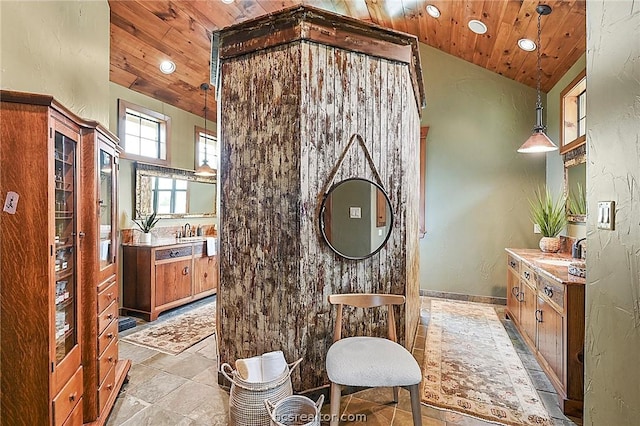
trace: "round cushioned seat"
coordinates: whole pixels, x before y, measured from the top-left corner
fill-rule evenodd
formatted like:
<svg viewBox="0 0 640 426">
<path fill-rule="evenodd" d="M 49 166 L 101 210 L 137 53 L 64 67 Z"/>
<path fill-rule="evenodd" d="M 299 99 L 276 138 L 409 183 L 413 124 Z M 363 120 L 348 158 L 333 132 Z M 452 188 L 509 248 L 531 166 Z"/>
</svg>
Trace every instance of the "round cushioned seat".
<svg viewBox="0 0 640 426">
<path fill-rule="evenodd" d="M 326 369 L 330 381 L 337 384 L 347 384 L 352 386 L 375 387 L 383 387 L 406 386 L 420 383 L 422 377 L 420 368 L 414 357 L 401 345 L 385 338 L 359 336 L 344 338 L 333 343 L 327 352 L 326 361 Z"/>
</svg>

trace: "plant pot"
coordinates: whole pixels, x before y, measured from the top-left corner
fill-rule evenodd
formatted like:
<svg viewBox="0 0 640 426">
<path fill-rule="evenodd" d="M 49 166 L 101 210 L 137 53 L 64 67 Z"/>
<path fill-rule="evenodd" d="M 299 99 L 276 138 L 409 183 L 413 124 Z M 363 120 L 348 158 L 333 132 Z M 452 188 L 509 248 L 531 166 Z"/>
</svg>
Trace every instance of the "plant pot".
<svg viewBox="0 0 640 426">
<path fill-rule="evenodd" d="M 151 233 L 141 233 L 139 239 L 139 243 L 144 244 L 150 244 L 152 239 Z"/>
<path fill-rule="evenodd" d="M 539 243 L 539 246 L 542 252 L 551 253 L 555 253 L 559 251 L 561 246 L 561 241 L 559 237 L 542 237 Z"/>
</svg>

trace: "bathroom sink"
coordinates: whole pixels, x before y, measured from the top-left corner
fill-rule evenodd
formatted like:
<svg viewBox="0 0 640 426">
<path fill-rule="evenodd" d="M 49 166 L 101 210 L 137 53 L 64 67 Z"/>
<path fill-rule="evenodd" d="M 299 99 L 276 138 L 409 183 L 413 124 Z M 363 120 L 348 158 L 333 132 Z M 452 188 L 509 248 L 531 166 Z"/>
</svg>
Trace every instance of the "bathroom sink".
<svg viewBox="0 0 640 426">
<path fill-rule="evenodd" d="M 567 268 L 572 261 L 573 260 L 552 259 L 536 259 L 536 262 L 543 264 L 554 266 L 567 266 Z"/>
</svg>

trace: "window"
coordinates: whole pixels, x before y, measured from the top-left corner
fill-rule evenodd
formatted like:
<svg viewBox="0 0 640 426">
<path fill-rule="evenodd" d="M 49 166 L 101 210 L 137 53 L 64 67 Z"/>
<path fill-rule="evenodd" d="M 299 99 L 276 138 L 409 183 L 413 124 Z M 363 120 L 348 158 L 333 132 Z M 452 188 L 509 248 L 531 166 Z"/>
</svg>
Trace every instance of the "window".
<svg viewBox="0 0 640 426">
<path fill-rule="evenodd" d="M 586 71 L 583 71 L 561 92 L 561 140 L 560 153 L 563 154 L 585 143 L 586 139 L 586 125 L 587 113 L 586 100 L 587 96 L 586 89 Z"/>
<path fill-rule="evenodd" d="M 120 142 L 124 150 L 123 156 L 124 158 L 148 161 L 155 163 L 166 164 L 168 163 L 170 124 L 170 117 L 137 105 L 127 102 L 123 100 L 119 100 L 119 132 Z"/>
<path fill-rule="evenodd" d="M 208 130 L 206 132 L 204 128 L 196 126 L 195 131 L 196 148 L 195 149 L 195 169 L 196 169 L 203 164 L 205 157 L 205 144 L 206 146 L 206 157 L 208 165 L 214 170 L 218 170 L 218 148 L 216 136 Z"/>
<path fill-rule="evenodd" d="M 158 214 L 182 214 L 187 213 L 187 180 L 158 177 L 152 178 L 151 190 L 153 201 L 153 210 Z"/>
</svg>

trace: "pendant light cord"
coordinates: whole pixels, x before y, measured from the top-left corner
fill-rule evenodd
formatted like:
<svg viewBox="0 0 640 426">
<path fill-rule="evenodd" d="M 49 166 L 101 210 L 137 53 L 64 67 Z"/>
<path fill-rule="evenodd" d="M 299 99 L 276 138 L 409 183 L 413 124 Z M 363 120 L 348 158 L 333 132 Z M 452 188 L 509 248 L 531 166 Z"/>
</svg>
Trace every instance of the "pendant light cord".
<svg viewBox="0 0 640 426">
<path fill-rule="evenodd" d="M 542 108 L 541 95 L 541 19 L 542 13 L 538 13 L 537 28 L 537 87 L 537 101 L 536 108 Z"/>
<path fill-rule="evenodd" d="M 209 87 L 208 83 L 203 83 L 200 88 L 204 90 L 204 158 L 202 164 L 204 165 L 208 165 L 207 154 L 207 143 L 208 139 L 207 126 L 207 113 L 208 107 L 207 98 L 207 94 Z"/>
</svg>

